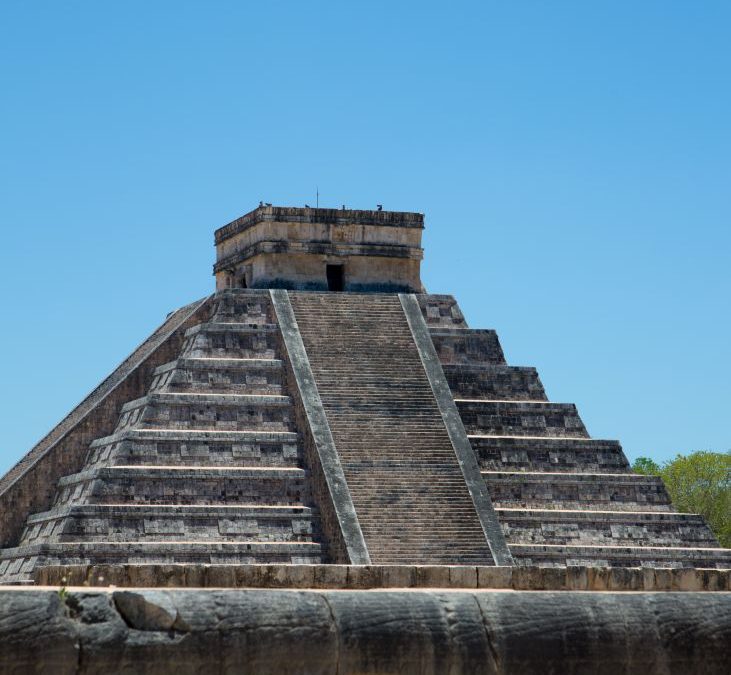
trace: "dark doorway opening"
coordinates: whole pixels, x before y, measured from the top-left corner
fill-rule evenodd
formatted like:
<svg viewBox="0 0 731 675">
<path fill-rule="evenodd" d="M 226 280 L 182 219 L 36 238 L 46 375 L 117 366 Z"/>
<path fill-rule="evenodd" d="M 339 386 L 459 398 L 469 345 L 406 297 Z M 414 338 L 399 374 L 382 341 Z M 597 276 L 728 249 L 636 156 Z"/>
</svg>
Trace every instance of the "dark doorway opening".
<svg viewBox="0 0 731 675">
<path fill-rule="evenodd" d="M 247 287 L 246 277 L 245 276 L 241 278 L 240 283 L 240 288 L 242 288 L 246 289 Z"/>
<path fill-rule="evenodd" d="M 328 288 L 329 291 L 333 291 L 340 292 L 344 290 L 344 265 L 338 264 L 326 264 L 326 273 Z"/>
</svg>

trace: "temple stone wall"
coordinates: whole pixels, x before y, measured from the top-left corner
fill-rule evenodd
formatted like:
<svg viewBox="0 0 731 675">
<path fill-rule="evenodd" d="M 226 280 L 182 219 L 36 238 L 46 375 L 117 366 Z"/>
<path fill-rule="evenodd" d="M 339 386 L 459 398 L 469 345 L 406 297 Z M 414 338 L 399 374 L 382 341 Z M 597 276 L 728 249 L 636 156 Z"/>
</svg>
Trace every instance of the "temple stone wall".
<svg viewBox="0 0 731 675">
<path fill-rule="evenodd" d="M 328 287 L 326 275 L 326 263 L 344 264 L 344 290 L 348 291 L 377 290 L 390 292 L 403 291 L 412 291 L 421 287 L 416 285 L 419 277 L 419 261 L 406 258 L 402 259 L 368 255 L 365 251 L 358 255 L 341 255 L 333 253 L 309 254 L 289 253 L 257 255 L 246 261 L 246 265 L 250 266 L 248 286 L 255 288 L 282 288 L 304 290 L 326 291 Z M 217 282 L 217 288 L 225 287 L 229 282 L 227 277 L 219 275 Z"/>
<path fill-rule="evenodd" d="M 417 292 L 421 291 L 420 270 L 423 215 L 415 213 L 260 206 L 251 212 L 216 231 L 217 260 L 214 268 L 217 289 L 236 287 L 308 290 L 328 290 L 326 265 L 343 265 L 343 291 Z"/>
</svg>

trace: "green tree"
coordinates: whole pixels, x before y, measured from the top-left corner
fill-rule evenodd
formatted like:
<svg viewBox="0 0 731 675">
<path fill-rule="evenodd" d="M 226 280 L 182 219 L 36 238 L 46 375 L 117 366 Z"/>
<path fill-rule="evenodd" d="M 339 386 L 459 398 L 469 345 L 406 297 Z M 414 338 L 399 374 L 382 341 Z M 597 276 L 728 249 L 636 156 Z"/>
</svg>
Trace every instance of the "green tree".
<svg viewBox="0 0 731 675">
<path fill-rule="evenodd" d="M 638 457 L 632 465 L 632 470 L 636 473 L 647 475 L 659 475 L 661 470 L 660 466 L 653 460 L 647 457 Z"/>
<path fill-rule="evenodd" d="M 673 459 L 659 465 L 650 458 L 640 457 L 633 463 L 632 468 L 635 472 L 648 475 L 658 475 L 663 479 L 675 507 L 681 512 L 698 513 L 704 516 L 722 546 L 731 548 L 731 450 L 724 453 L 699 451 L 685 456 L 679 454 Z"/>
</svg>

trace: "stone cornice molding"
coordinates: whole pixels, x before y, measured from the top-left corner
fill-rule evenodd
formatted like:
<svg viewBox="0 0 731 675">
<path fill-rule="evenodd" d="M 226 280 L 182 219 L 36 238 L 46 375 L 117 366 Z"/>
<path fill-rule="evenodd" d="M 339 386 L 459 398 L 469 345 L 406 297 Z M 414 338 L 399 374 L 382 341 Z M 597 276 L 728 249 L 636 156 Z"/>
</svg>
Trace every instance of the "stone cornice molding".
<svg viewBox="0 0 731 675">
<path fill-rule="evenodd" d="M 215 231 L 215 241 L 216 245 L 232 237 L 257 224 L 264 222 L 308 223 L 343 225 L 362 225 L 424 229 L 424 217 L 422 213 L 366 210 L 285 207 L 269 206 L 261 206 Z"/>
</svg>

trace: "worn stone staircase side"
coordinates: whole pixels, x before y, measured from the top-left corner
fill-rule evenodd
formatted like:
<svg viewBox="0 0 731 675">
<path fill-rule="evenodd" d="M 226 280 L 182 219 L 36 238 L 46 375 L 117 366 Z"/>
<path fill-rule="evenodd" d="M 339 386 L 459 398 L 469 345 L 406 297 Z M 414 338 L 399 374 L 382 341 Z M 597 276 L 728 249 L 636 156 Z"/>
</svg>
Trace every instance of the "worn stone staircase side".
<svg viewBox="0 0 731 675">
<path fill-rule="evenodd" d="M 371 561 L 375 564 L 419 563 L 442 564 L 493 564 L 501 553 L 500 565 L 510 560 L 498 530 L 499 542 L 488 542 L 481 518 L 481 499 L 470 491 L 462 463 L 458 456 L 398 294 L 336 294 L 292 292 L 288 294 L 319 396 Z M 479 480 L 475 463 L 475 480 Z"/>
<path fill-rule="evenodd" d="M 90 443 L 83 469 L 60 479 L 51 509 L 29 516 L 17 547 L 0 551 L 0 583 L 27 581 L 35 567 L 46 565 L 148 563 L 314 563 L 323 561 L 318 511 L 313 502 L 308 473 L 302 460 L 301 435 L 296 426 L 280 352 L 280 336 L 267 291 L 225 290 L 214 295 L 210 321 L 188 328 L 179 357 L 155 369 L 147 395 L 122 405 L 114 432 Z"/>
<path fill-rule="evenodd" d="M 558 566 L 569 564 L 678 567 L 731 567 L 731 550 L 721 549 L 701 516 L 675 512 L 662 482 L 658 477 L 634 475 L 618 442 L 591 439 L 574 405 L 549 402 L 535 368 L 508 366 L 495 331 L 469 329 L 454 298 L 450 296 L 420 295 L 418 301 L 477 459 L 516 564 Z"/>
</svg>

